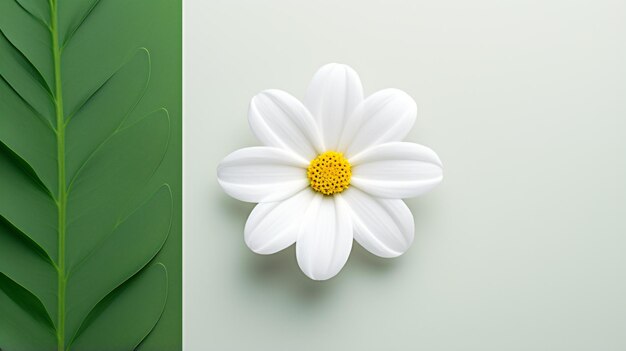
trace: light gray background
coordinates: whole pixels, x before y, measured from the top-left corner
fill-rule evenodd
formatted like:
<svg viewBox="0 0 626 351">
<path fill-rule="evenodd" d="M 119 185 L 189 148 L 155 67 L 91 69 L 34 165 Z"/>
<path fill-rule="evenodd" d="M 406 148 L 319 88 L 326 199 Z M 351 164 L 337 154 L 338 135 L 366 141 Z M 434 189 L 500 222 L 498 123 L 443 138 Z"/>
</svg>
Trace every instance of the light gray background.
<svg viewBox="0 0 626 351">
<path fill-rule="evenodd" d="M 626 3 L 622 1 L 503 1 L 499 0 L 391 1 L 297 1 L 185 0 L 184 209 L 184 333 L 186 350 L 519 350 L 608 351 L 626 350 L 626 187 Z M 252 96 L 265 88 L 281 88 L 301 98 L 314 70 L 328 62 L 348 63 L 360 73 L 367 94 L 390 86 L 406 90 L 419 104 L 418 122 L 407 139 L 433 147 L 444 162 L 444 182 L 429 195 L 407 201 L 415 216 L 416 238 L 412 248 L 402 258 L 387 260 L 374 257 L 356 245 L 346 267 L 336 278 L 326 282 L 312 282 L 298 270 L 293 247 L 273 256 L 258 256 L 248 250 L 243 241 L 243 225 L 253 206 L 227 197 L 216 184 L 215 167 L 224 156 L 239 148 L 257 144 L 247 125 L 247 107 Z"/>
</svg>

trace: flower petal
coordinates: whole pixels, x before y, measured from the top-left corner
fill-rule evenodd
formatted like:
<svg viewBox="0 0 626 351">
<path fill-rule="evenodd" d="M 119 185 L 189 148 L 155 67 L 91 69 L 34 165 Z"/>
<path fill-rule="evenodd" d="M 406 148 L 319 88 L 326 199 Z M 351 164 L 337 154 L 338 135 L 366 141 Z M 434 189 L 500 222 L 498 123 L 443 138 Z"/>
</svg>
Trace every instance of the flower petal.
<svg viewBox="0 0 626 351">
<path fill-rule="evenodd" d="M 375 146 L 358 154 L 349 160 L 352 166 L 352 173 L 351 184 L 374 196 L 385 198 L 404 198 L 418 196 L 428 191 L 442 181 L 443 173 L 441 161 L 434 151 L 422 145 L 404 142 L 392 142 Z"/>
<path fill-rule="evenodd" d="M 356 109 L 343 130 L 339 150 L 345 150 L 346 157 L 351 157 L 372 146 L 392 141 L 402 141 L 406 136 L 415 123 L 417 112 L 417 106 L 413 99 L 403 91 L 396 89 L 385 89 L 373 94 L 365 99 Z"/>
<path fill-rule="evenodd" d="M 247 246 L 254 252 L 261 254 L 272 254 L 282 250 L 295 243 L 298 235 L 302 219 L 314 196 L 314 192 L 309 189 L 304 189 L 295 195 L 285 200 L 276 202 L 258 204 L 253 210 L 247 220 L 244 231 L 244 236 Z"/>
<path fill-rule="evenodd" d="M 349 256 L 353 243 L 352 224 L 349 209 L 343 200 L 339 196 L 332 197 L 316 194 L 305 214 L 296 245 L 296 253 L 298 264 L 305 275 L 314 280 L 325 280 L 333 277 L 343 268 Z"/>
<path fill-rule="evenodd" d="M 306 168 L 308 164 L 292 152 L 273 147 L 251 147 L 238 150 L 225 157 L 218 166 L 217 173 L 218 182 L 229 195 L 242 201 L 253 202 L 269 202 L 283 200 L 309 185 L 306 175 Z"/>
<path fill-rule="evenodd" d="M 250 103 L 249 116 L 249 121 L 252 131 L 264 145 L 279 147 L 293 151 L 308 161 L 312 159 L 318 154 L 324 151 L 322 139 L 315 121 L 311 114 L 303 104 L 294 97 L 284 91 L 276 90 L 266 90 L 256 95 Z"/>
<path fill-rule="evenodd" d="M 363 247 L 375 255 L 386 258 L 399 256 L 409 248 L 414 238 L 414 220 L 411 212 L 404 202 L 398 199 L 382 199 L 373 197 L 353 187 L 341 193 L 352 212 L 354 231 L 354 239 Z"/>
<path fill-rule="evenodd" d="M 342 64 L 332 63 L 323 66 L 317 71 L 308 87 L 305 96 L 304 103 L 315 118 L 320 128 L 326 150 L 337 150 L 341 133 L 348 117 L 363 100 L 363 90 L 359 76 L 351 67 Z"/>
</svg>

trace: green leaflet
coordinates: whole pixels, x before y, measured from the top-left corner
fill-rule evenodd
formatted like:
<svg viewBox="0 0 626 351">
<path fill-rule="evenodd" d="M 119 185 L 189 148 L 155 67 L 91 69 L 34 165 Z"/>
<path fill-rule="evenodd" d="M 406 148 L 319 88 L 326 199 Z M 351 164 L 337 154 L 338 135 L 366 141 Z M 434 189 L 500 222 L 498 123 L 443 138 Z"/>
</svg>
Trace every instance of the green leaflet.
<svg viewBox="0 0 626 351">
<path fill-rule="evenodd" d="M 172 193 L 167 183 L 151 190 L 149 182 L 163 161 L 170 138 L 170 121 L 168 111 L 155 105 L 152 113 L 132 118 L 150 81 L 151 59 L 148 49 L 123 50 L 113 44 L 109 49 L 120 54 L 103 57 L 94 48 L 95 43 L 103 47 L 103 16 L 99 16 L 98 9 L 112 4 L 107 0 L 1 0 L 0 5 L 0 350 L 133 350 L 143 341 L 161 318 L 167 298 L 168 273 L 164 264 L 152 262 L 165 243 L 172 225 L 173 207 Z"/>
</svg>

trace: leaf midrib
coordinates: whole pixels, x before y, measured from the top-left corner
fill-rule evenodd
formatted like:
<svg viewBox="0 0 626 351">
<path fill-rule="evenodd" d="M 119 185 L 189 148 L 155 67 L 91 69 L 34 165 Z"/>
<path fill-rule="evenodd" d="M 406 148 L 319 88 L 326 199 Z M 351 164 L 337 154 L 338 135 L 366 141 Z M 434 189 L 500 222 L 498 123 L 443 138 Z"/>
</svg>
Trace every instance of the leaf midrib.
<svg viewBox="0 0 626 351">
<path fill-rule="evenodd" d="M 54 99 L 56 119 L 57 163 L 58 177 L 58 197 L 56 203 L 58 211 L 58 252 L 57 275 L 58 294 L 57 307 L 57 345 L 58 351 L 65 351 L 65 313 L 66 287 L 67 281 L 66 277 L 65 256 L 66 220 L 67 198 L 66 174 L 65 158 L 65 131 L 66 127 L 64 119 L 62 82 L 61 77 L 61 48 L 59 44 L 58 15 L 57 0 L 49 0 L 51 18 L 50 23 L 53 57 L 55 90 L 54 93 Z"/>
</svg>

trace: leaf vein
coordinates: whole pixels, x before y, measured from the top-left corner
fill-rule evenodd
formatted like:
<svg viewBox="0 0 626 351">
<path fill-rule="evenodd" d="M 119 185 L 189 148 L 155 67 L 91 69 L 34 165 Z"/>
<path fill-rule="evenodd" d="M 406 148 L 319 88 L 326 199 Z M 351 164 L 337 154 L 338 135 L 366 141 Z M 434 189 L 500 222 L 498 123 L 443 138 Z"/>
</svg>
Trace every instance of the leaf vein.
<svg viewBox="0 0 626 351">
<path fill-rule="evenodd" d="M 0 78 L 13 92 L 31 112 L 33 112 L 39 121 L 43 123 L 47 127 L 51 130 L 56 133 L 56 129 L 47 118 L 46 118 L 27 101 L 24 98 L 0 72 Z"/>
<path fill-rule="evenodd" d="M 92 13 L 93 11 L 100 2 L 100 0 L 95 0 L 91 7 L 83 14 L 83 16 L 76 26 L 69 31 L 68 32 L 60 48 L 60 49 L 62 53 L 66 46 L 70 42 L 76 33 L 82 26 L 87 19 Z"/>
<path fill-rule="evenodd" d="M 15 0 L 16 4 L 24 11 L 34 19 L 40 24 L 44 26 L 48 31 L 51 31 L 51 28 L 49 24 L 44 19 L 39 16 L 36 15 L 27 9 L 19 0 Z"/>
<path fill-rule="evenodd" d="M 48 94 L 52 102 L 54 98 L 51 87 L 48 84 L 40 70 L 36 67 L 33 63 L 19 47 L 15 45 L 7 35 L 0 29 L 0 34 L 6 41 L 20 56 L 25 63 L 29 66 L 32 71 L 36 73 L 35 80 L 37 80 L 42 87 Z"/>
<path fill-rule="evenodd" d="M 17 165 L 25 174 L 28 178 L 32 180 L 41 190 L 49 196 L 51 200 L 55 202 L 57 201 L 55 197 L 52 193 L 50 189 L 46 186 L 32 166 L 18 154 L 1 140 L 0 141 L 0 152 L 4 152 L 9 154 L 9 155 Z"/>
</svg>

